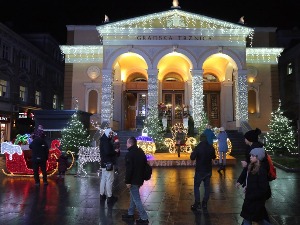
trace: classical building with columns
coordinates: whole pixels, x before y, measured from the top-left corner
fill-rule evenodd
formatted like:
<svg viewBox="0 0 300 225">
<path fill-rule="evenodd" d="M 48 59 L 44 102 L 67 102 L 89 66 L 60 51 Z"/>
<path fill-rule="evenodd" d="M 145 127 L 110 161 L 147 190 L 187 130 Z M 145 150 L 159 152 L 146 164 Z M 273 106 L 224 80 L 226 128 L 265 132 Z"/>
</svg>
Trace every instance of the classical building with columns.
<svg viewBox="0 0 300 225">
<path fill-rule="evenodd" d="M 141 128 L 141 122 L 146 115 L 148 110 L 161 104 L 169 125 L 182 121 L 187 114 L 191 114 L 194 119 L 196 128 L 200 123 L 204 111 L 212 125 L 218 127 L 222 126 L 226 129 L 239 129 L 245 124 L 249 123 L 251 127 L 258 127 L 263 131 L 267 130 L 271 112 L 278 104 L 278 80 L 277 57 L 281 54 L 282 48 L 276 48 L 275 39 L 275 28 L 252 28 L 240 23 L 232 23 L 185 11 L 176 6 L 168 10 L 134 18 L 113 22 L 106 21 L 99 26 L 91 25 L 67 25 L 67 45 L 60 46 L 65 56 L 65 86 L 64 105 L 65 109 L 73 109 L 73 98 L 78 98 L 80 110 L 92 113 L 99 118 L 100 122 L 109 121 L 115 129 L 122 130 Z"/>
</svg>

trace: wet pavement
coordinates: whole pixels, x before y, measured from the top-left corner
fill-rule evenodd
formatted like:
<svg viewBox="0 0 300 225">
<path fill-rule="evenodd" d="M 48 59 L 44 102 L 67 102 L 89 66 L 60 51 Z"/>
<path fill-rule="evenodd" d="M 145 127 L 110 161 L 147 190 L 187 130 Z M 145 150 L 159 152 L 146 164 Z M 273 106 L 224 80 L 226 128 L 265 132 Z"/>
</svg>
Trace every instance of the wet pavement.
<svg viewBox="0 0 300 225">
<path fill-rule="evenodd" d="M 112 205 L 107 205 L 106 202 L 100 204 L 99 188 L 100 178 L 97 173 L 98 163 L 91 163 L 86 166 L 89 175 L 85 177 L 74 177 L 76 168 L 71 169 L 63 180 L 53 176 L 48 179 L 50 185 L 35 187 L 33 177 L 7 177 L 1 171 L 0 178 L 0 225 L 103 225 L 114 225 L 133 224 L 135 223 L 122 221 L 121 215 L 127 212 L 129 204 L 129 193 L 124 183 L 124 163 L 123 154 L 119 160 L 120 174 L 115 176 L 114 193 L 120 199 Z M 243 201 L 243 194 L 234 187 L 237 178 L 241 170 L 240 164 L 235 166 L 228 166 L 225 174 L 220 175 L 217 171 L 217 167 L 214 167 L 211 182 L 211 193 L 207 211 L 202 211 L 198 213 L 194 213 L 189 209 L 194 200 L 193 189 L 193 181 L 194 167 L 154 167 L 152 179 L 144 184 L 141 189 L 141 196 L 146 210 L 149 216 L 150 225 L 240 225 L 242 221 L 240 214 Z M 289 173 L 277 168 L 278 179 L 271 182 L 273 195 L 266 205 L 273 225 L 293 225 L 300 224 L 300 199 L 299 195 L 300 173 Z M 4 168 L 4 157 L 0 157 L 0 168 Z M 201 185 L 201 197 L 203 194 L 203 186 Z"/>
</svg>

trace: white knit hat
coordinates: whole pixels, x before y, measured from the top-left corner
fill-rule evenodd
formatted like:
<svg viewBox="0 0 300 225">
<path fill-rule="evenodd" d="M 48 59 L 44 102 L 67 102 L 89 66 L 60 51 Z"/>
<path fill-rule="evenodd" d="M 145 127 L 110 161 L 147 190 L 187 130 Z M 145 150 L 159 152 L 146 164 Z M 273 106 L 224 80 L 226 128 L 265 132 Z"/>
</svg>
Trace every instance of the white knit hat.
<svg viewBox="0 0 300 225">
<path fill-rule="evenodd" d="M 104 132 L 107 137 L 109 137 L 111 131 L 112 132 L 113 132 L 111 128 L 107 128 Z"/>
</svg>

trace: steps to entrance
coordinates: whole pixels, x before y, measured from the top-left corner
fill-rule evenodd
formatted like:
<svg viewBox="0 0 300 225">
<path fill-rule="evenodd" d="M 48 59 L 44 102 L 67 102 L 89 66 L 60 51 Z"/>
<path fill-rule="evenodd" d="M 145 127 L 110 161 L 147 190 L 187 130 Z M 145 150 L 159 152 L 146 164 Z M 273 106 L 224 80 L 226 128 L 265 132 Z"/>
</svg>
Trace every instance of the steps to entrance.
<svg viewBox="0 0 300 225">
<path fill-rule="evenodd" d="M 245 139 L 243 133 L 239 132 L 236 130 L 226 130 L 226 132 L 232 144 L 232 150 L 231 155 L 239 155 L 244 154 L 246 148 Z"/>
<path fill-rule="evenodd" d="M 133 136 L 134 137 L 142 136 L 141 135 L 141 131 L 134 131 L 126 130 L 124 131 L 119 131 L 117 132 L 117 136 L 119 137 L 121 152 L 126 151 L 127 151 L 127 145 L 126 147 L 127 139 Z"/>
</svg>

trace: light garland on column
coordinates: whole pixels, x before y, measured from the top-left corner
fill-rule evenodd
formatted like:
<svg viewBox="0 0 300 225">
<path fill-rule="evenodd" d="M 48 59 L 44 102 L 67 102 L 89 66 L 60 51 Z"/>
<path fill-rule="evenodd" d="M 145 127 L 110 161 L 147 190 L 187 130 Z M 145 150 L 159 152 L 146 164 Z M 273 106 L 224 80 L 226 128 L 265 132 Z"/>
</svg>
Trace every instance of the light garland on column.
<svg viewBox="0 0 300 225">
<path fill-rule="evenodd" d="M 102 76 L 102 98 L 101 117 L 101 122 L 107 121 L 111 121 L 113 117 L 113 95 L 112 80 L 112 76 L 111 71 L 104 71 Z"/>
<path fill-rule="evenodd" d="M 203 104 L 203 82 L 202 71 L 197 73 L 195 70 L 192 79 L 192 88 L 193 92 L 192 96 L 193 100 L 193 105 L 194 123 L 196 128 L 199 128 L 200 126 L 204 109 Z"/>
<path fill-rule="evenodd" d="M 149 72 L 149 71 L 147 72 L 151 74 L 148 74 L 148 109 L 150 105 L 151 106 L 157 106 L 158 104 L 158 85 L 157 74 L 152 74 L 153 71 Z M 156 69 L 155 71 L 157 71 Z"/>
<path fill-rule="evenodd" d="M 247 80 L 247 73 L 245 73 L 239 72 L 237 77 L 236 78 L 237 85 L 235 86 L 236 88 L 236 97 L 235 101 L 236 103 L 236 119 L 240 121 L 248 121 L 248 99 Z"/>
</svg>

